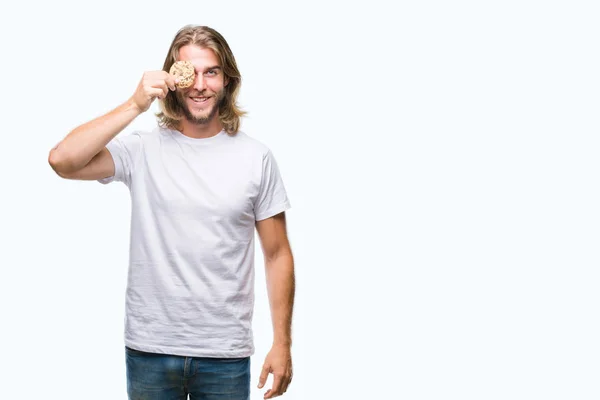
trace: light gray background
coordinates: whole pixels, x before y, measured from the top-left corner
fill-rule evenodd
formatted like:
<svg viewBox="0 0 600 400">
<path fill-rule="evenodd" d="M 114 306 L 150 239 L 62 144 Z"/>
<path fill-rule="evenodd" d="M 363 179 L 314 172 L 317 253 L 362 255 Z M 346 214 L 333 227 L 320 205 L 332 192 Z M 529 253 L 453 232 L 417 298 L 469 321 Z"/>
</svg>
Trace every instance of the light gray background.
<svg viewBox="0 0 600 400">
<path fill-rule="evenodd" d="M 125 186 L 60 180 L 47 165 L 48 151 L 74 127 L 114 108 L 133 93 L 144 70 L 160 69 L 175 31 L 187 23 L 207 24 L 219 30 L 229 41 L 243 75 L 241 105 L 250 112 L 242 129 L 269 145 L 277 157 L 293 207 L 288 214 L 289 233 L 296 259 L 297 291 L 294 325 L 294 379 L 284 399 L 457 399 L 464 400 L 599 399 L 599 290 L 600 191 L 598 185 L 599 28 L 597 7 L 593 1 L 458 1 L 380 2 L 177 2 L 105 1 L 92 4 L 37 1 L 11 4 L 0 13 L 3 89 L 0 285 L 2 364 L 1 398 L 126 399 L 126 384 L 122 333 L 129 236 L 129 196 Z M 257 251 L 256 354 L 252 362 L 252 399 L 260 399 L 267 388 L 257 390 L 259 371 L 272 339 L 261 252 Z M 150 112 L 137 119 L 127 130 L 155 126 Z"/>
</svg>

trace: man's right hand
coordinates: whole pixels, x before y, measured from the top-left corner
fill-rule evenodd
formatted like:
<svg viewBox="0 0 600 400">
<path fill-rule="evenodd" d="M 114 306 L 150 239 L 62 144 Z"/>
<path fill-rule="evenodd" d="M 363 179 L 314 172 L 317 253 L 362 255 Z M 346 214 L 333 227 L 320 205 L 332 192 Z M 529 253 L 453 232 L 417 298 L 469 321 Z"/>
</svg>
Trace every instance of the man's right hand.
<svg viewBox="0 0 600 400">
<path fill-rule="evenodd" d="M 150 71 L 144 73 L 132 98 L 133 104 L 139 109 L 140 113 L 147 111 L 153 101 L 157 98 L 164 99 L 167 95 L 169 90 L 176 91 L 176 86 L 177 78 L 165 71 Z"/>
<path fill-rule="evenodd" d="M 109 112 L 77 127 L 70 132 L 58 145 L 51 149 L 48 160 L 54 171 L 62 177 L 73 179 L 96 179 L 109 176 L 114 173 L 114 166 L 111 155 L 105 146 L 140 114 L 148 110 L 154 99 L 159 98 L 164 99 L 171 90 L 176 90 L 177 78 L 165 71 L 152 71 L 144 73 L 134 94 L 125 102 Z"/>
</svg>

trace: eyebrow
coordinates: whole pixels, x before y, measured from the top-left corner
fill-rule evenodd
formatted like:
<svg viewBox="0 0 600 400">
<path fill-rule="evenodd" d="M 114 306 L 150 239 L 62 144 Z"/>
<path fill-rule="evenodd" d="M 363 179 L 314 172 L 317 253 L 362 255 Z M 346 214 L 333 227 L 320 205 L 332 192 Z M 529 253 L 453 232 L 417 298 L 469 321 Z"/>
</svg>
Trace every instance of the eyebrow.
<svg viewBox="0 0 600 400">
<path fill-rule="evenodd" d="M 222 68 L 221 67 L 217 65 L 217 66 L 208 67 L 204 69 L 204 72 L 212 70 L 217 70 L 215 69 L 222 70 Z"/>
</svg>

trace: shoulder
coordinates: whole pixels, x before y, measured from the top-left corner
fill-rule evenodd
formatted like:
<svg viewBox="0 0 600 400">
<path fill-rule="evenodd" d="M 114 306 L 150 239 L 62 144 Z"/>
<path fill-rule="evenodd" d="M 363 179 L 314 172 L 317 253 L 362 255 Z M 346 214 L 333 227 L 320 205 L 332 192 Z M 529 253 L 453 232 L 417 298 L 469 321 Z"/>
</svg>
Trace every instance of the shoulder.
<svg viewBox="0 0 600 400">
<path fill-rule="evenodd" d="M 268 145 L 262 141 L 246 133 L 245 131 L 239 130 L 238 132 L 232 135 L 229 135 L 231 141 L 241 148 L 245 151 L 255 156 L 259 156 L 262 158 L 266 157 L 270 155 L 271 151 Z"/>
<path fill-rule="evenodd" d="M 140 143 L 157 138 L 164 133 L 158 128 L 153 130 L 134 130 L 123 132 L 115 137 L 116 140 L 127 143 L 133 143 L 137 142 Z"/>
</svg>

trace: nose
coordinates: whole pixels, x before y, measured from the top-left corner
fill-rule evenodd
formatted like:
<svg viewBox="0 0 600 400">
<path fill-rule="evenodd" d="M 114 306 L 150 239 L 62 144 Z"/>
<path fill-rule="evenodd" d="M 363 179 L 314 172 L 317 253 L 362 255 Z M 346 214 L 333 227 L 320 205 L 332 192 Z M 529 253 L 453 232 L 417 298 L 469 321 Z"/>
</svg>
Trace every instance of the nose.
<svg viewBox="0 0 600 400">
<path fill-rule="evenodd" d="M 200 73 L 201 74 L 196 74 L 196 75 L 193 88 L 201 92 L 205 90 L 206 88 L 206 84 L 204 75 Z"/>
</svg>

